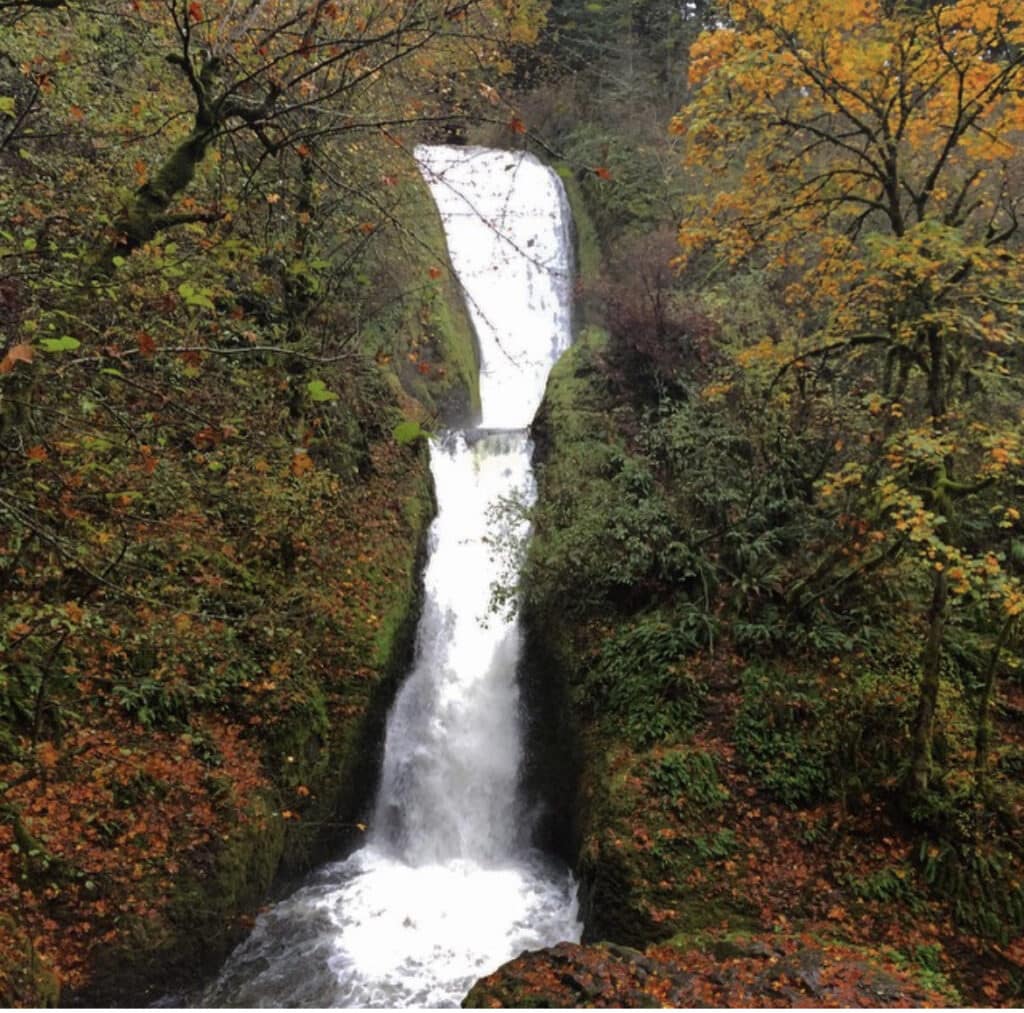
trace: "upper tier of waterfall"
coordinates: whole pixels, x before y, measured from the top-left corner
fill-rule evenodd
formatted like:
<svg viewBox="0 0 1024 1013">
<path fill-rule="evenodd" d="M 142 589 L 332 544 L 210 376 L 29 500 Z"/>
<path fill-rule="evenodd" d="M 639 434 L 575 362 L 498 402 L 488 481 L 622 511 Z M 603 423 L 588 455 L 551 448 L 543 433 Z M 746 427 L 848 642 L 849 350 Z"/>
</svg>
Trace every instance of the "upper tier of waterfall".
<svg viewBox="0 0 1024 1013">
<path fill-rule="evenodd" d="M 571 341 L 571 218 L 562 185 L 557 175 L 532 155 L 479 148 L 437 146 L 416 148 L 416 155 L 443 220 L 451 261 L 464 293 L 480 345 L 482 418 L 479 426 L 489 429 L 525 429 L 531 422 L 542 399 L 548 372 Z"/>
</svg>

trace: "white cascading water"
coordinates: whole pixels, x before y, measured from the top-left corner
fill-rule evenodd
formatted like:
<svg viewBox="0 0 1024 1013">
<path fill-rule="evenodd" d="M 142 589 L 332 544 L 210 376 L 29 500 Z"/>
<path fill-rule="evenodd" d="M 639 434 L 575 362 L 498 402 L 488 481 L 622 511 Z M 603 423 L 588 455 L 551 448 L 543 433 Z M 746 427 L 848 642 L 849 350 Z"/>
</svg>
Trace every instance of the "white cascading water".
<svg viewBox="0 0 1024 1013">
<path fill-rule="evenodd" d="M 531 848 L 529 808 L 520 793 L 523 740 L 516 674 L 521 636 L 517 622 L 488 612 L 492 585 L 507 567 L 494 545 L 511 545 L 527 533 L 513 513 L 494 509 L 506 498 L 531 503 L 534 491 L 527 429 L 540 402 L 548 371 L 570 341 L 570 222 L 563 189 L 557 176 L 532 156 L 484 149 L 431 146 L 417 149 L 417 159 L 441 213 L 453 266 L 463 288 L 480 343 L 482 420 L 476 431 L 444 433 L 430 447 L 439 516 L 433 521 L 415 663 L 389 715 L 381 780 L 367 843 L 347 860 L 326 866 L 303 888 L 265 913 L 199 1001 L 208 1006 L 456 1007 L 474 981 L 523 951 L 580 938 L 574 883 L 569 871 Z"/>
</svg>

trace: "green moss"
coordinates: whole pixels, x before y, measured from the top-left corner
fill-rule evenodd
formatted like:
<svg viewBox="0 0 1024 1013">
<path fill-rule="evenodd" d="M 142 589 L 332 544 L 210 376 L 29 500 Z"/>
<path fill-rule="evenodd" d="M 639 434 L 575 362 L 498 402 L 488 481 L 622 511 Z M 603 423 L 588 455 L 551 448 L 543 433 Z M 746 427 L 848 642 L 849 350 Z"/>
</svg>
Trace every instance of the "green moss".
<svg viewBox="0 0 1024 1013">
<path fill-rule="evenodd" d="M 443 282 L 441 295 L 432 302 L 430 322 L 439 356 L 447 366 L 449 377 L 447 382 L 436 380 L 432 383 L 434 398 L 444 415 L 443 406 L 451 404 L 453 392 L 456 392 L 456 403 L 450 406 L 458 413 L 459 409 L 458 399 L 468 395 L 468 405 L 461 411 L 477 416 L 481 409 L 479 386 L 479 357 L 475 334 L 464 307 L 462 294 L 449 273 Z"/>
<path fill-rule="evenodd" d="M 252 910 L 265 897 L 274 876 L 284 841 L 284 825 L 273 799 L 266 795 L 256 797 L 245 816 L 221 842 L 215 863 L 207 876 L 185 876 L 176 891 L 171 920 L 180 934 L 186 938 L 196 938 L 196 949 L 216 949 L 223 946 L 223 940 L 237 935 L 237 913 Z"/>
<path fill-rule="evenodd" d="M 598 280 L 602 269 L 602 254 L 599 236 L 588 209 L 582 189 L 571 167 L 564 163 L 560 163 L 555 167 L 563 183 L 573 218 L 574 246 L 577 276 L 585 289 Z"/>
<path fill-rule="evenodd" d="M 405 522 L 417 537 L 402 546 L 406 554 L 402 562 L 402 572 L 409 574 L 409 580 L 390 583 L 392 598 L 382 615 L 375 638 L 374 655 L 376 665 L 385 670 L 400 649 L 402 637 L 406 635 L 410 615 L 415 614 L 419 592 L 419 561 L 424 550 L 423 540 L 436 510 L 433 489 L 426 472 L 426 450 L 421 450 L 423 466 L 422 479 L 401 503 L 401 513 Z"/>
<path fill-rule="evenodd" d="M 706 916 L 701 918 L 698 923 L 683 928 L 664 941 L 665 945 L 683 952 L 695 949 L 723 956 L 740 956 L 749 949 L 749 938 L 761 929 L 760 923 L 757 917 L 713 904 L 700 905 L 706 910 Z M 729 927 L 723 928 L 723 923 Z"/>
<path fill-rule="evenodd" d="M 601 421 L 606 417 L 604 385 L 594 367 L 594 360 L 607 348 L 608 334 L 598 326 L 587 326 L 580 333 L 575 343 L 562 355 L 549 374 L 543 402 L 534 429 L 541 429 L 546 440 L 546 449 L 553 450 L 566 444 L 600 438 L 604 426 Z"/>
<path fill-rule="evenodd" d="M 925 990 L 937 992 L 943 996 L 949 1006 L 958 1007 L 964 1005 L 963 999 L 958 990 L 943 970 L 944 952 L 941 943 L 922 943 L 915 946 L 907 953 L 888 947 L 881 948 L 880 955 L 890 960 L 902 970 L 910 974 L 919 986 Z M 865 955 L 869 958 L 875 957 L 875 951 L 864 947 Z"/>
<path fill-rule="evenodd" d="M 653 870 L 646 869 L 647 857 L 636 848 L 632 833 L 631 817 L 637 802 L 626 770 L 614 773 L 614 757 L 602 748 L 603 738 L 587 732 L 584 736 L 584 781 L 581 810 L 582 847 L 577 870 L 581 885 L 582 912 L 584 919 L 584 941 L 608 940 L 640 948 L 671 933 L 671 927 L 660 927 L 652 915 Z"/>
<path fill-rule="evenodd" d="M 402 226 L 382 235 L 376 255 L 373 284 L 394 294 L 386 311 L 364 329 L 362 346 L 387 357 L 405 392 L 418 401 L 426 417 L 440 418 L 448 425 L 468 424 L 480 411 L 479 358 L 476 337 L 449 259 L 441 219 L 425 183 L 417 177 L 406 186 Z"/>
<path fill-rule="evenodd" d="M 692 747 L 664 752 L 636 753 L 593 728 L 585 733 L 584 801 L 581 810 L 583 844 L 578 872 L 582 881 L 586 940 L 606 939 L 639 947 L 680 935 L 717 930 L 724 922 L 736 928 L 753 924 L 757 913 L 744 907 L 742 900 L 707 896 L 706 891 L 686 886 L 694 872 L 731 855 L 736 847 L 735 835 L 727 828 L 716 828 L 711 818 L 728 797 L 709 754 Z M 667 768 L 670 785 L 652 775 Z"/>
</svg>

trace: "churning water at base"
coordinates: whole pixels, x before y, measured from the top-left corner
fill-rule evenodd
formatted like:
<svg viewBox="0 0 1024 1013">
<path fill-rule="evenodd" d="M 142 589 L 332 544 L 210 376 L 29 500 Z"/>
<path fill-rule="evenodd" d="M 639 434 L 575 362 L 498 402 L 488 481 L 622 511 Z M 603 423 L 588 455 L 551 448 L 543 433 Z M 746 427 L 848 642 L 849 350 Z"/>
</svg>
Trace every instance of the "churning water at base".
<svg viewBox="0 0 1024 1013">
<path fill-rule="evenodd" d="M 253 1007 L 456 1007 L 475 980 L 521 952 L 579 936 L 573 897 L 576 889 L 567 872 L 522 858 L 505 866 L 487 867 L 463 858 L 422 866 L 411 865 L 369 844 L 345 862 L 327 867 L 308 885 L 260 917 L 249 939 L 233 954 L 217 981 L 203 996 L 202 1005 Z"/>
<path fill-rule="evenodd" d="M 199 1000 L 205 1006 L 456 1007 L 474 981 L 523 951 L 579 938 L 575 884 L 568 870 L 531 848 L 530 808 L 519 792 L 523 742 L 516 674 L 522 637 L 516 622 L 488 612 L 492 583 L 506 575 L 509 563 L 500 550 L 520 543 L 527 533 L 515 510 L 501 509 L 502 502 L 532 503 L 534 493 L 527 428 L 539 404 L 550 367 L 569 342 L 570 257 L 569 218 L 561 183 L 532 156 L 474 148 L 426 147 L 416 153 L 444 222 L 451 257 L 481 343 L 482 422 L 479 430 L 446 434 L 432 443 L 431 462 L 438 502 L 424 579 L 424 608 L 417 633 L 416 661 L 389 715 L 379 791 L 366 845 L 346 860 L 323 867 L 303 888 L 265 913 Z"/>
</svg>

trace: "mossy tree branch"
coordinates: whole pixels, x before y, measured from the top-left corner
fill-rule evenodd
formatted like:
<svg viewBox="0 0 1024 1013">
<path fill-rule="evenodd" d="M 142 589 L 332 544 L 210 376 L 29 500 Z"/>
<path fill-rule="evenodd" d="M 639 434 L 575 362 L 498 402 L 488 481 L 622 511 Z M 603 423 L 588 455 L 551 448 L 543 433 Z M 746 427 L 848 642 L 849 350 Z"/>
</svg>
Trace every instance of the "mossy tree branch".
<svg viewBox="0 0 1024 1013">
<path fill-rule="evenodd" d="M 422 54 L 430 43 L 456 37 L 451 25 L 461 23 L 474 8 L 487 6 L 480 0 L 404 6 L 393 23 L 367 25 L 354 36 L 344 27 L 320 36 L 328 5 L 321 1 L 268 28 L 258 39 L 262 61 L 248 66 L 234 59 L 229 46 L 219 53 L 202 41 L 197 29 L 205 23 L 193 2 L 170 0 L 168 6 L 180 48 L 166 57 L 168 62 L 181 70 L 195 98 L 192 128 L 133 197 L 114 222 L 114 238 L 99 258 L 101 273 L 110 271 L 115 257 L 130 253 L 182 219 L 168 213 L 175 199 L 190 186 L 201 163 L 219 138 L 240 129 L 251 133 L 270 156 L 320 135 L 356 129 L 373 129 L 373 123 L 355 123 L 342 114 L 350 97 L 358 95 L 378 76 L 391 73 L 396 65 Z M 324 109 L 334 110 L 330 126 L 317 128 L 318 117 L 307 114 Z M 234 27 L 239 33 L 253 28 L 246 14 Z M 324 88 L 308 87 L 322 77 Z M 37 0 L 55 4 L 67 0 Z M 295 120 L 305 121 L 297 130 Z"/>
<path fill-rule="evenodd" d="M 221 215 L 214 213 L 183 215 L 168 214 L 168 210 L 177 196 L 187 189 L 216 138 L 235 120 L 240 120 L 261 134 L 260 126 L 272 113 L 280 93 L 277 87 L 271 86 L 261 101 L 252 101 L 230 94 L 214 97 L 222 62 L 215 56 L 207 54 L 202 57 L 198 70 L 192 55 L 188 30 L 182 28 L 183 52 L 169 57 L 169 62 L 183 69 L 195 95 L 197 105 L 192 130 L 163 163 L 155 175 L 138 188 L 131 203 L 125 209 L 115 224 L 116 238 L 104 258 L 104 266 L 109 268 L 114 256 L 128 253 L 154 238 L 160 231 L 179 224 L 196 221 L 216 221 Z"/>
</svg>

